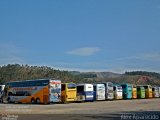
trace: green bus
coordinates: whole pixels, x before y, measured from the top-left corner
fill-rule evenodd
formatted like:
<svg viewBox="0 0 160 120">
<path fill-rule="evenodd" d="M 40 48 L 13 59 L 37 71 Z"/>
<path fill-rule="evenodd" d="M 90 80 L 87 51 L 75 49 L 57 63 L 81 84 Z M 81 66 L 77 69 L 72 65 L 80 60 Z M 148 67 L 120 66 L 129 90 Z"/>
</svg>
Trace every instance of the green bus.
<svg viewBox="0 0 160 120">
<path fill-rule="evenodd" d="M 141 86 L 137 86 L 137 98 L 140 99 L 145 98 L 145 88 Z"/>
</svg>

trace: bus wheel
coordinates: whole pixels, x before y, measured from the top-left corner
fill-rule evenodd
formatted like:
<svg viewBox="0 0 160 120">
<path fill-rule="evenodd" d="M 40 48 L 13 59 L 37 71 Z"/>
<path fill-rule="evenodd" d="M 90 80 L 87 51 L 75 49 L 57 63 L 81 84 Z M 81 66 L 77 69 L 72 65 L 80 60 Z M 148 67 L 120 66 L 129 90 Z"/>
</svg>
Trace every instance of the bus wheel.
<svg viewBox="0 0 160 120">
<path fill-rule="evenodd" d="M 40 99 L 38 97 L 36 100 L 37 105 L 38 104 L 40 104 Z"/>
<path fill-rule="evenodd" d="M 34 98 L 32 98 L 31 101 L 32 104 L 36 103 L 35 102 Z"/>
</svg>

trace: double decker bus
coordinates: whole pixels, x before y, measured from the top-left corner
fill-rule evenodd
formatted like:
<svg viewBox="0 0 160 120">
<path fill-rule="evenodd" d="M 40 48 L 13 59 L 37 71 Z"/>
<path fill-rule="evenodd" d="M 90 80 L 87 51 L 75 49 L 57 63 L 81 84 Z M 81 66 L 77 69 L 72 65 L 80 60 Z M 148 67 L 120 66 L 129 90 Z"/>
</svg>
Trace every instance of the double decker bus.
<svg viewBox="0 0 160 120">
<path fill-rule="evenodd" d="M 41 103 L 46 104 L 50 103 L 61 102 L 61 82 L 60 80 L 52 79 L 39 79 L 35 80 L 25 80 L 21 81 L 7 82 L 5 88 L 6 86 L 7 92 L 5 97 L 8 103 L 12 102 L 25 103 L 36 103 L 40 104 Z"/>
</svg>

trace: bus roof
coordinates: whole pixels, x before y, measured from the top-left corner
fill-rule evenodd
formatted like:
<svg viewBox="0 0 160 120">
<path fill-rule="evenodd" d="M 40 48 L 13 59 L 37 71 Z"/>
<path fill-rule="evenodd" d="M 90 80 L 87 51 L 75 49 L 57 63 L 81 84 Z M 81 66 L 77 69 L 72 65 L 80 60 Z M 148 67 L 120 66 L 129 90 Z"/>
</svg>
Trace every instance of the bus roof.
<svg viewBox="0 0 160 120">
<path fill-rule="evenodd" d="M 77 84 L 72 82 L 71 82 L 69 83 L 60 83 L 63 84 Z"/>
<path fill-rule="evenodd" d="M 133 85 L 129 83 L 121 83 L 123 84 L 119 84 L 122 85 Z"/>
<path fill-rule="evenodd" d="M 101 83 L 94 83 L 93 86 L 105 86 L 105 84 Z"/>
<path fill-rule="evenodd" d="M 119 84 L 113 84 L 114 87 L 119 86 L 117 87 L 121 86 L 120 87 L 122 86 Z"/>
<path fill-rule="evenodd" d="M 85 83 L 81 84 L 77 84 L 77 86 L 85 86 L 83 85 L 89 86 L 93 86 L 93 84 Z"/>
<path fill-rule="evenodd" d="M 59 79 L 49 78 L 47 79 L 38 79 L 26 80 L 21 80 L 15 81 L 5 82 L 7 83 L 20 82 L 35 81 L 39 81 L 43 80 L 41 81 L 46 80 L 57 80 Z"/>
<path fill-rule="evenodd" d="M 141 88 L 139 87 L 144 88 L 144 86 L 143 86 L 136 86 L 137 88 Z"/>
<path fill-rule="evenodd" d="M 152 85 L 136 85 L 139 86 L 146 87 L 147 86 L 148 87 Z"/>
<path fill-rule="evenodd" d="M 111 82 L 96 82 L 96 84 L 106 84 L 111 83 L 114 84 Z"/>
</svg>

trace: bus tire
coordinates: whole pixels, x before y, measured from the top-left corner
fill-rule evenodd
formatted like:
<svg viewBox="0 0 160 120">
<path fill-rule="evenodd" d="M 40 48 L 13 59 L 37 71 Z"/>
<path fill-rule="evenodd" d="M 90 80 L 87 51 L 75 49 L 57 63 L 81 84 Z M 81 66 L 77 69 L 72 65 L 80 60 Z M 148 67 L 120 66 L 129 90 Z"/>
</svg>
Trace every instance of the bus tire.
<svg viewBox="0 0 160 120">
<path fill-rule="evenodd" d="M 35 103 L 35 99 L 33 97 L 31 100 L 32 105 L 33 104 Z"/>
<path fill-rule="evenodd" d="M 40 99 L 38 97 L 36 100 L 37 105 L 38 104 L 40 104 Z"/>
</svg>

